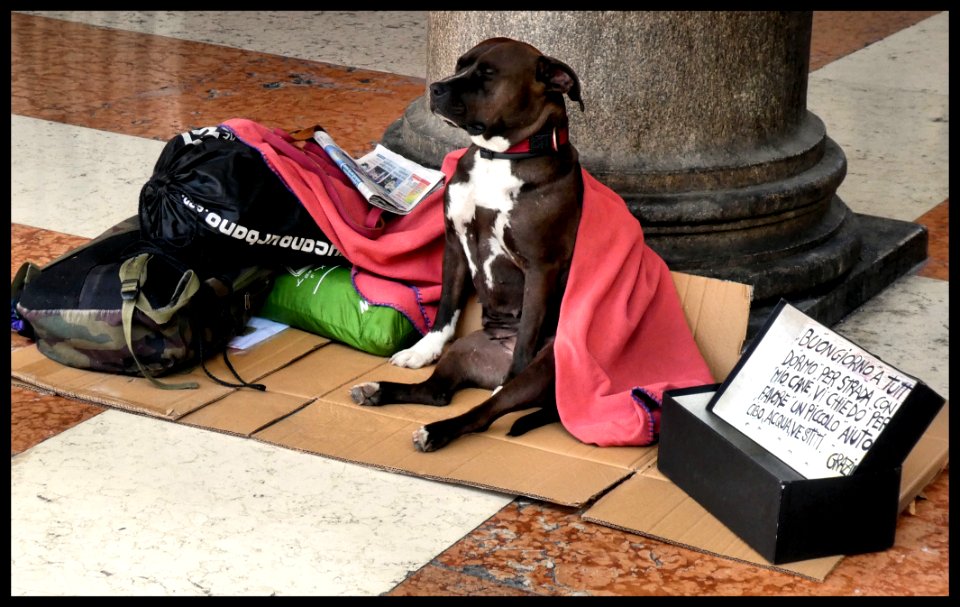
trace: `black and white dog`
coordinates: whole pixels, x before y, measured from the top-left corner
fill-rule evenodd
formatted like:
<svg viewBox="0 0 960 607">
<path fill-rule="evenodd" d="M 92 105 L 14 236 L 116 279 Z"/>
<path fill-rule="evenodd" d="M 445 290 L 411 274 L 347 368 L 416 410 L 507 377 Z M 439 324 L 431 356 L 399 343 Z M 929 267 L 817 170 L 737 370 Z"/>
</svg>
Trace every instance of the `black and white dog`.
<svg viewBox="0 0 960 607">
<path fill-rule="evenodd" d="M 416 368 L 438 362 L 431 376 L 421 383 L 369 382 L 352 387 L 351 398 L 362 406 L 396 403 L 448 404 L 456 390 L 472 386 L 495 390 L 490 398 L 464 414 L 423 426 L 413 436 L 415 446 L 422 451 L 435 451 L 465 433 L 485 431 L 498 417 L 513 411 L 537 408 L 514 423 L 508 434 L 518 435 L 557 419 L 553 342 L 581 213 L 583 183 L 577 151 L 568 140 L 568 123 L 564 95 L 583 106 L 578 77 L 567 64 L 545 55 L 529 44 L 505 38 L 485 39 L 458 59 L 454 75 L 429 85 L 432 112 L 470 135 L 472 143 L 460 160 L 446 188 L 444 204 L 446 241 L 442 269 L 441 297 L 434 328 L 410 348 L 396 353 L 390 362 L 401 367 Z M 482 307 L 482 329 L 448 344 L 453 338 L 460 312 L 474 290 Z"/>
</svg>

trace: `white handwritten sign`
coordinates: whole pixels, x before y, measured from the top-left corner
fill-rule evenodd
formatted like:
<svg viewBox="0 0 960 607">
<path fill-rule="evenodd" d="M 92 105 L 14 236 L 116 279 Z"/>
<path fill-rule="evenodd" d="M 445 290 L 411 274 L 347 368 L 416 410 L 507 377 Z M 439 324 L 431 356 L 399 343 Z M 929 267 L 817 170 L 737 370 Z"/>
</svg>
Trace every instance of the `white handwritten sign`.
<svg viewBox="0 0 960 607">
<path fill-rule="evenodd" d="M 758 443 L 806 478 L 822 478 L 851 475 L 918 381 L 888 365 L 785 302 L 768 330 L 756 338 L 757 342 L 733 378 L 721 388 L 711 406 L 713 412 Z"/>
</svg>

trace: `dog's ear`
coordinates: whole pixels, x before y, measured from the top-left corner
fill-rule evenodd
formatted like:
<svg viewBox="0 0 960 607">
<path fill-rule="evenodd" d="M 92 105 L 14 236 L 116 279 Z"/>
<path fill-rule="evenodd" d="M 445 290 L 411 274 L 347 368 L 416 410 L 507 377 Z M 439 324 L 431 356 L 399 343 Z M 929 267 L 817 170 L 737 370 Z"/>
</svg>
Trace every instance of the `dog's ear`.
<svg viewBox="0 0 960 607">
<path fill-rule="evenodd" d="M 584 105 L 581 96 L 579 80 L 572 68 L 560 61 L 547 56 L 539 56 L 537 66 L 537 79 L 547 84 L 547 90 L 567 94 L 570 99 L 580 104 L 580 110 L 584 112 Z"/>
</svg>

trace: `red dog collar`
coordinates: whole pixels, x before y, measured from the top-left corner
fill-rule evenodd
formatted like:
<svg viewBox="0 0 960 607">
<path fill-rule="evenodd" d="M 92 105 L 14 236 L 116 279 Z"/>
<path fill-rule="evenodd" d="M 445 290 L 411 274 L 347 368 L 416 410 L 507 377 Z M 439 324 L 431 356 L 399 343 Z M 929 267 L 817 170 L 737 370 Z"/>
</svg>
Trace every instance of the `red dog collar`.
<svg viewBox="0 0 960 607">
<path fill-rule="evenodd" d="M 564 145 L 568 143 L 569 139 L 568 128 L 564 127 L 560 129 L 552 128 L 542 130 L 527 139 L 512 146 L 503 152 L 495 152 L 481 147 L 479 152 L 482 158 L 489 159 L 516 159 L 527 158 L 555 153 Z"/>
</svg>

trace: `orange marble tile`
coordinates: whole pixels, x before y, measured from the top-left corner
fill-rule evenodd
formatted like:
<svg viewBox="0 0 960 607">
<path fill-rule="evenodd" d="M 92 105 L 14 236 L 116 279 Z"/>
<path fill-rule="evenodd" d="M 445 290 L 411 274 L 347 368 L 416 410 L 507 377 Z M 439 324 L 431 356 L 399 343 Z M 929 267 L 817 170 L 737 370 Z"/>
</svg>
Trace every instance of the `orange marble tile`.
<svg viewBox="0 0 960 607">
<path fill-rule="evenodd" d="M 521 596 L 530 597 L 538 595 L 521 588 L 504 583 L 491 581 L 471 574 L 465 574 L 428 564 L 408 577 L 404 582 L 385 594 L 387 596 Z"/>
<path fill-rule="evenodd" d="M 895 546 L 883 552 L 847 557 L 822 582 L 712 556 L 629 533 L 581 521 L 577 510 L 540 502 L 517 500 L 432 561 L 430 571 L 423 571 L 398 585 L 390 594 L 469 594 L 471 586 L 462 576 L 474 576 L 485 590 L 498 583 L 505 589 L 520 589 L 542 595 L 805 595 L 944 595 L 948 593 L 949 541 L 948 535 L 949 473 L 947 469 L 924 492 L 926 499 L 917 501 L 916 514 L 899 517 Z"/>
<path fill-rule="evenodd" d="M 944 280 L 949 280 L 949 198 L 917 219 L 916 222 L 926 227 L 928 231 L 928 258 L 918 275 Z"/>
<path fill-rule="evenodd" d="M 321 123 L 348 153 L 359 155 L 372 149 L 390 123 L 399 118 L 409 103 L 425 91 L 423 79 L 296 59 L 164 37 L 109 29 L 15 13 L 11 15 L 11 110 L 16 114 L 164 141 L 188 129 L 214 125 L 233 117 L 248 118 L 266 125 L 294 130 Z"/>
<path fill-rule="evenodd" d="M 16 455 L 51 437 L 80 423 L 104 411 L 103 407 L 92 405 L 50 394 L 42 393 L 18 386 L 11 386 L 11 456 Z"/>
<path fill-rule="evenodd" d="M 814 11 L 811 38 L 810 71 L 816 70 L 835 60 L 847 55 L 942 11 Z"/>
<path fill-rule="evenodd" d="M 423 79 L 357 69 L 151 35 L 120 31 L 34 16 L 11 13 L 11 110 L 17 114 L 161 140 L 191 128 L 213 125 L 229 118 L 242 117 L 292 130 L 322 123 L 351 154 L 366 153 L 413 99 L 425 92 Z M 811 44 L 811 71 L 932 15 L 939 11 L 815 11 Z"/>
<path fill-rule="evenodd" d="M 14 223 L 11 226 L 11 280 L 21 265 L 28 261 L 40 266 L 44 265 L 63 254 L 89 241 L 89 238 L 62 233 Z"/>
<path fill-rule="evenodd" d="M 49 394 L 42 393 L 12 384 L 11 389 L 11 456 L 20 453 L 40 442 L 102 412 L 104 408 Z M 88 241 L 85 237 L 75 236 L 18 224 L 11 224 L 11 279 L 23 262 L 29 261 L 42 266 L 57 257 Z M 11 331 L 11 350 L 27 346 L 34 342 Z"/>
</svg>

